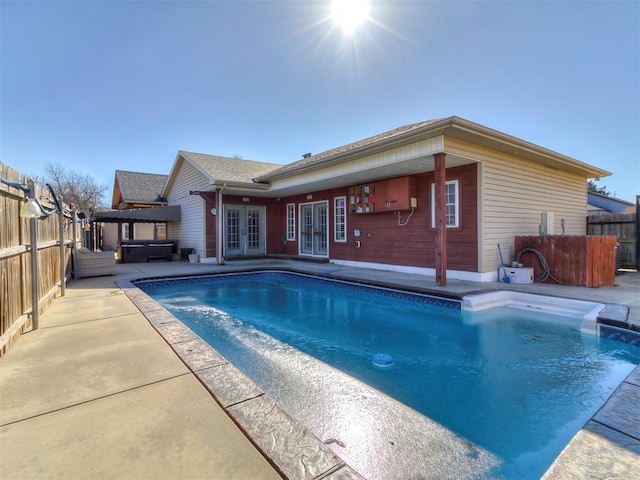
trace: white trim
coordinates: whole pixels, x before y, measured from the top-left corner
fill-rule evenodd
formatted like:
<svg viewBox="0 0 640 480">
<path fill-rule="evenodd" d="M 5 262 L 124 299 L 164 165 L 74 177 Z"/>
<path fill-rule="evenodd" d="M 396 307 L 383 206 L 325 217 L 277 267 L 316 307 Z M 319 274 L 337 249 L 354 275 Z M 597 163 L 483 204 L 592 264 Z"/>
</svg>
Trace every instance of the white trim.
<svg viewBox="0 0 640 480">
<path fill-rule="evenodd" d="M 286 241 L 295 241 L 297 232 L 296 227 L 296 216 L 297 218 L 296 211 L 296 203 L 288 203 L 286 206 Z M 292 234 L 290 237 L 290 230 L 289 219 L 290 221 L 289 213 L 290 207 L 292 210 Z"/>
<path fill-rule="evenodd" d="M 368 268 L 376 270 L 382 270 L 403 273 L 407 273 L 435 277 L 435 268 L 416 267 L 401 265 L 385 264 L 369 262 L 362 262 L 337 259 L 329 259 L 330 263 L 361 268 Z M 497 271 L 490 273 L 471 272 L 454 270 L 447 270 L 447 278 L 451 279 L 475 282 L 497 282 L 498 278 Z"/>
<path fill-rule="evenodd" d="M 468 295 L 463 298 L 463 310 L 473 312 L 498 307 L 506 307 L 538 312 L 574 318 L 581 320 L 581 332 L 586 333 L 596 334 L 597 317 L 605 305 L 601 303 L 531 294 L 511 291 L 497 291 L 484 294 L 474 295 Z"/>
<path fill-rule="evenodd" d="M 444 137 L 440 135 L 435 137 L 419 141 L 406 145 L 360 156 L 350 159 L 351 155 L 347 155 L 342 161 L 327 165 L 309 167 L 295 171 L 295 175 L 291 174 L 277 178 L 266 179 L 271 185 L 269 192 L 273 195 L 281 195 L 282 191 L 311 191 L 315 190 L 314 184 L 333 181 L 341 177 L 348 177 L 378 169 L 391 168 L 404 162 L 409 162 L 443 151 L 444 145 Z M 346 186 L 352 184 L 347 179 L 340 184 Z M 337 186 L 334 181 L 332 186 Z"/>
<path fill-rule="evenodd" d="M 215 257 L 201 257 L 199 263 L 206 264 L 210 264 L 217 265 L 218 263 L 217 258 Z"/>
<path fill-rule="evenodd" d="M 456 180 L 445 181 L 445 186 L 454 185 L 455 187 L 455 223 L 446 225 L 447 228 L 460 228 L 460 213 L 459 215 L 460 204 L 459 180 Z M 435 183 L 431 183 L 431 227 L 435 229 Z M 446 197 L 444 200 L 446 205 Z"/>
<path fill-rule="evenodd" d="M 329 258 L 330 253 L 329 228 L 329 200 L 321 200 L 317 201 L 310 201 L 298 204 L 298 256 L 317 258 Z M 313 214 L 313 206 L 319 204 L 325 204 L 327 213 L 326 218 L 327 223 L 326 226 L 326 236 L 327 250 L 326 254 L 318 254 L 302 252 L 303 244 L 303 237 L 300 230 L 303 225 L 301 218 L 303 206 L 312 206 L 312 216 Z M 312 241 L 313 243 L 313 236 Z"/>
<path fill-rule="evenodd" d="M 266 206 L 262 205 L 258 205 L 231 203 L 225 203 L 223 207 L 223 248 L 224 257 L 232 256 L 259 255 L 263 255 L 267 253 L 267 233 Z M 239 222 L 238 228 L 246 233 L 243 234 L 239 232 L 239 253 L 235 251 L 230 252 L 228 248 L 228 215 L 229 209 L 239 209 L 240 213 L 238 218 Z M 259 243 L 261 247 L 260 251 L 253 251 L 249 247 L 249 230 L 248 228 L 249 214 L 251 210 L 259 212 L 260 220 L 260 236 Z"/>
<path fill-rule="evenodd" d="M 333 198 L 333 222 L 334 238 L 334 242 L 339 243 L 347 243 L 347 203 L 346 205 L 347 197 L 345 196 L 339 196 Z M 338 207 L 337 203 L 341 200 L 342 202 L 342 222 L 344 226 L 344 237 L 340 239 L 338 237 L 338 227 L 337 217 Z"/>
</svg>

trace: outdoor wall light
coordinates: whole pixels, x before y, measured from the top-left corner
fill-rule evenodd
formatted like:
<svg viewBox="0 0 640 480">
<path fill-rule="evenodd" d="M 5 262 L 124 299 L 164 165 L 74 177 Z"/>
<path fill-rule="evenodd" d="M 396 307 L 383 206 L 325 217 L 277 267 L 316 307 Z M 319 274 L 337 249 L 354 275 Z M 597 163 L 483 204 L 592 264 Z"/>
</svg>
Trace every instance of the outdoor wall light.
<svg viewBox="0 0 640 480">
<path fill-rule="evenodd" d="M 50 210 L 45 209 L 38 201 L 35 197 L 34 181 L 30 178 L 26 180 L 27 186 L 18 182 L 10 181 L 0 177 L 0 182 L 9 186 L 20 190 L 26 195 L 27 199 L 26 203 L 20 208 L 20 216 L 24 218 L 45 218 L 55 213 L 62 212 L 60 204 L 57 197 L 50 184 L 46 184 L 52 196 L 54 203 L 54 208 Z"/>
<path fill-rule="evenodd" d="M 28 198 L 27 202 L 23 204 L 20 210 L 20 216 L 24 218 L 40 218 L 42 215 L 41 207 L 35 198 Z"/>
<path fill-rule="evenodd" d="M 45 209 L 38 201 L 35 197 L 34 181 L 30 177 L 26 181 L 26 185 L 18 182 L 10 181 L 0 177 L 0 182 L 9 186 L 20 190 L 26 195 L 27 199 L 26 203 L 20 207 L 20 216 L 29 219 L 30 227 L 31 277 L 32 275 L 32 306 L 31 313 L 33 330 L 39 329 L 39 306 L 38 283 L 38 253 L 36 233 L 37 235 L 36 219 L 42 219 L 50 216 L 56 213 L 62 213 L 61 205 L 57 197 L 50 184 L 46 184 L 52 196 L 54 203 L 54 208 L 50 210 Z M 61 273 L 63 268 L 62 261 L 64 253 L 63 249 L 62 226 L 62 214 L 60 218 L 61 252 Z M 61 280 L 61 288 L 64 292 L 64 280 Z"/>
</svg>

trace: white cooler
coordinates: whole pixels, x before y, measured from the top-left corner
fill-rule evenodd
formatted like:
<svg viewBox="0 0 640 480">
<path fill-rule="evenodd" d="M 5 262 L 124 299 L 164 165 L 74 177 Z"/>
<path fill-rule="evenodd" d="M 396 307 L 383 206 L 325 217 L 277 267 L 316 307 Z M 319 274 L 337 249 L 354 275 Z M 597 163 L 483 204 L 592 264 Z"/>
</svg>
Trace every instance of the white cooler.
<svg viewBox="0 0 640 480">
<path fill-rule="evenodd" d="M 506 268 L 499 267 L 498 272 L 498 281 L 502 283 L 504 278 L 505 272 L 511 281 L 508 283 L 526 284 L 530 284 L 534 282 L 533 275 L 533 267 L 520 267 L 522 268 L 504 267 Z"/>
</svg>

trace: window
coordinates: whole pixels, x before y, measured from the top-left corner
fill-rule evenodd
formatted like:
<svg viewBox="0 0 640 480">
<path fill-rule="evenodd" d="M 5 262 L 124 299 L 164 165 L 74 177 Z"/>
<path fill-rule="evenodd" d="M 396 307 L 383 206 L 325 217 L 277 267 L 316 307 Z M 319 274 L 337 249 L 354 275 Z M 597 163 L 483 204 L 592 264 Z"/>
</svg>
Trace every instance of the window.
<svg viewBox="0 0 640 480">
<path fill-rule="evenodd" d="M 346 242 L 346 196 L 334 198 L 334 240 L 337 242 Z"/>
<path fill-rule="evenodd" d="M 295 231 L 296 227 L 295 222 L 295 205 L 295 203 L 287 204 L 287 225 L 286 229 L 287 235 L 287 241 L 295 241 L 296 237 Z"/>
<path fill-rule="evenodd" d="M 452 181 L 447 181 L 445 185 L 445 223 L 447 227 L 459 227 L 459 189 L 458 187 L 459 183 L 457 179 Z M 432 216 L 431 224 L 434 229 L 435 227 L 435 184 L 431 184 L 431 202 L 432 206 L 431 210 Z"/>
<path fill-rule="evenodd" d="M 130 236 L 131 231 L 130 233 L 129 224 L 127 223 L 123 223 L 122 226 L 122 239 L 124 240 L 128 240 L 132 239 Z"/>
<path fill-rule="evenodd" d="M 167 225 L 164 223 L 158 223 L 156 224 L 155 225 L 155 232 L 154 239 L 159 240 L 166 240 L 167 238 Z"/>
</svg>

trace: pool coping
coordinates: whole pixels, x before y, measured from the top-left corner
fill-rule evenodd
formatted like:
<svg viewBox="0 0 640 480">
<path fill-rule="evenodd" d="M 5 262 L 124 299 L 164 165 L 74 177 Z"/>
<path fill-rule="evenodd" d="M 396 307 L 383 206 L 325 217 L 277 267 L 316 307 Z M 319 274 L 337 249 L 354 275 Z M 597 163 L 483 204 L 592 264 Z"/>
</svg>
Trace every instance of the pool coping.
<svg viewBox="0 0 640 480">
<path fill-rule="evenodd" d="M 116 284 L 136 306 L 240 429 L 277 471 L 286 478 L 331 479 L 364 479 L 361 475 L 304 426 L 281 408 L 253 382 L 180 321 L 136 286 L 133 282 L 221 275 L 213 273 L 200 275 L 180 275 L 147 277 L 118 280 Z M 640 402 L 640 364 L 627 377 L 594 415 L 570 441 L 541 478 L 547 479 L 578 478 L 593 468 L 594 459 L 598 458 L 598 464 L 605 470 L 615 462 L 617 472 L 624 471 L 632 472 L 638 468 L 640 461 L 634 457 L 640 455 L 640 419 L 628 410 Z M 318 275 L 302 270 L 275 267 L 239 269 L 235 273 L 274 271 L 295 273 L 317 277 L 356 282 L 360 284 L 440 297 L 464 302 L 464 297 L 487 292 L 474 292 L 466 295 L 448 294 L 424 288 L 412 288 L 390 282 L 369 281 L 334 275 Z M 640 340 L 640 333 L 636 325 L 628 322 L 628 308 L 620 305 L 606 305 L 598 310 L 597 322 L 617 340 L 630 341 L 619 336 L 631 335 L 631 343 Z M 590 452 L 579 462 L 581 452 Z M 550 296 L 530 294 L 544 299 Z M 594 445 L 599 449 L 593 453 Z M 632 455 L 621 455 L 630 451 Z"/>
</svg>

